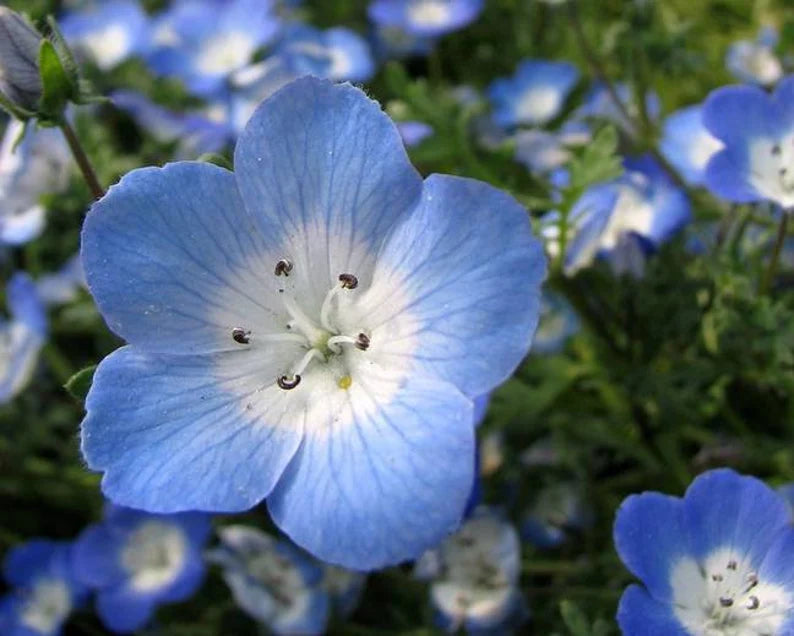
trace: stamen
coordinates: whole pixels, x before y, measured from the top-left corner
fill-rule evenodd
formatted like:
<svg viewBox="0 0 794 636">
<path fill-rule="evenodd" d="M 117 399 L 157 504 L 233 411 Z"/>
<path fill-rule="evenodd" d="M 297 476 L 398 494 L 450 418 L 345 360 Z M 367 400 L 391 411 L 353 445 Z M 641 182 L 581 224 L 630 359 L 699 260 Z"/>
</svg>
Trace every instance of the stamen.
<svg viewBox="0 0 794 636">
<path fill-rule="evenodd" d="M 336 353 L 340 353 L 342 349 L 339 345 L 344 344 L 351 344 L 357 347 L 358 341 L 350 336 L 341 335 L 337 335 L 339 336 L 334 336 L 328 339 L 327 344 L 328 348 Z"/>
<path fill-rule="evenodd" d="M 355 289 L 358 285 L 358 280 L 356 276 L 352 274 L 347 273 L 339 274 L 338 280 L 342 283 L 342 287 L 348 289 Z"/>
<path fill-rule="evenodd" d="M 732 598 L 720 597 L 719 600 L 721 606 L 726 608 L 732 606 L 734 602 Z"/>
<path fill-rule="evenodd" d="M 322 361 L 325 361 L 325 356 L 317 348 L 312 348 L 305 354 L 293 370 L 292 375 L 294 376 L 298 376 L 303 373 L 313 359 L 317 358 Z"/>
<path fill-rule="evenodd" d="M 301 381 L 301 375 L 295 375 L 291 378 L 285 375 L 281 375 L 277 380 L 278 387 L 284 390 L 289 390 L 293 389 L 299 385 Z"/>
<path fill-rule="evenodd" d="M 322 330 L 318 329 L 311 320 L 301 309 L 293 299 L 286 295 L 283 298 L 285 308 L 292 318 L 291 324 L 299 329 L 310 343 L 316 342 L 322 338 L 324 334 Z"/>
<path fill-rule="evenodd" d="M 369 347 L 371 342 L 369 337 L 363 333 L 359 333 L 356 341 L 355 345 L 358 349 L 362 351 L 366 351 Z"/>
<path fill-rule="evenodd" d="M 238 327 L 232 329 L 232 336 L 233 340 L 239 344 L 249 344 L 251 331 Z"/>
<path fill-rule="evenodd" d="M 772 146 L 771 150 L 771 154 L 774 156 L 780 155 L 781 153 L 781 146 L 778 144 L 776 144 Z"/>
<path fill-rule="evenodd" d="M 747 607 L 748 610 L 753 610 L 757 609 L 760 605 L 760 601 L 759 601 L 758 597 L 753 595 L 749 597 L 749 601 L 746 607 Z"/>
<path fill-rule="evenodd" d="M 285 259 L 280 259 L 275 266 L 274 272 L 276 276 L 284 275 L 285 277 L 289 275 L 293 268 L 293 264 L 289 260 Z"/>
<path fill-rule="evenodd" d="M 730 560 L 727 565 L 727 569 L 735 571 L 737 568 L 737 562 L 734 560 Z"/>
</svg>

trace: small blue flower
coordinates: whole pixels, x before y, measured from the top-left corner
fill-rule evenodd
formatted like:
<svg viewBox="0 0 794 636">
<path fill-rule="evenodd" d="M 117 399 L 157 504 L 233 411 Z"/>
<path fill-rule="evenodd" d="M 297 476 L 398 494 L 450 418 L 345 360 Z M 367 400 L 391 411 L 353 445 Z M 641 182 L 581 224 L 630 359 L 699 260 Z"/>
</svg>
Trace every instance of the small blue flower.
<svg viewBox="0 0 794 636">
<path fill-rule="evenodd" d="M 779 83 L 772 95 L 755 86 L 728 86 L 713 91 L 706 100 L 703 113 L 703 122 L 712 135 L 724 143 L 725 147 L 711 158 L 706 169 L 706 186 L 716 194 L 729 201 L 743 203 L 767 200 L 786 209 L 794 208 L 794 76 L 789 76 Z"/>
<path fill-rule="evenodd" d="M 691 215 L 690 205 L 685 193 L 676 187 L 650 156 L 638 159 L 625 161 L 626 173 L 618 179 L 589 188 L 576 204 L 569 215 L 569 226 L 573 234 L 569 239 L 565 263 L 565 273 L 572 274 L 590 265 L 597 256 L 606 257 L 616 274 L 629 273 L 635 276 L 641 275 L 647 252 L 658 247 L 690 221 Z"/>
<path fill-rule="evenodd" d="M 630 585 L 621 598 L 617 618 L 624 636 L 644 636 L 650 634 L 677 636 L 695 635 L 788 634 L 794 630 L 794 531 L 787 502 L 758 479 L 739 475 L 729 469 L 717 469 L 702 474 L 693 481 L 682 499 L 653 492 L 629 496 L 618 510 L 614 531 L 616 549 L 625 565 L 644 585 Z"/>
<path fill-rule="evenodd" d="M 375 0 L 369 6 L 368 13 L 371 20 L 381 27 L 392 27 L 400 29 L 409 34 L 420 37 L 436 37 L 463 28 L 477 19 L 484 6 L 484 0 Z"/>
<path fill-rule="evenodd" d="M 150 44 L 150 21 L 137 0 L 110 0 L 88 8 L 83 11 L 67 13 L 59 21 L 60 27 L 65 38 L 76 51 L 88 58 L 102 70 L 112 69 L 131 56 L 145 54 Z"/>
<path fill-rule="evenodd" d="M 72 569 L 72 544 L 41 539 L 35 539 L 13 549 L 7 554 L 3 566 L 3 573 L 6 581 L 12 588 L 11 592 L 0 600 L 0 632 L 5 636 L 56 636 L 61 633 L 61 627 L 73 610 L 84 602 L 87 591 L 77 580 Z"/>
<path fill-rule="evenodd" d="M 158 605 L 188 599 L 202 583 L 205 570 L 202 555 L 202 550 L 210 532 L 209 516 L 201 513 L 184 513 L 172 515 L 160 515 L 109 505 L 102 523 L 90 526 L 81 533 L 74 546 L 73 561 L 75 574 L 82 583 L 96 592 L 96 605 L 99 616 L 108 629 L 122 633 L 135 631 L 146 625 Z"/>
<path fill-rule="evenodd" d="M 162 75 L 179 77 L 185 82 L 189 90 L 200 96 L 209 96 L 222 90 L 229 75 L 251 63 L 255 52 L 278 33 L 279 23 L 272 12 L 271 2 L 264 0 L 182 0 L 159 17 L 154 27 L 153 39 L 155 48 L 147 60 L 153 71 Z"/>
<path fill-rule="evenodd" d="M 488 95 L 493 105 L 493 119 L 502 127 L 508 128 L 523 124 L 532 125 L 544 125 L 556 117 L 561 111 L 566 99 L 578 80 L 579 72 L 571 63 L 540 60 L 524 60 L 519 65 L 513 77 L 497 79 L 489 86 Z"/>
<path fill-rule="evenodd" d="M 543 549 L 556 548 L 569 540 L 573 536 L 590 527 L 593 522 L 593 513 L 584 498 L 581 488 L 572 483 L 564 482 L 542 489 L 521 523 L 521 536 L 537 547 Z"/>
<path fill-rule="evenodd" d="M 374 73 L 375 66 L 369 46 L 366 40 L 352 30 L 340 27 L 321 31 L 306 25 L 301 25 L 289 29 L 279 44 L 276 54 L 282 56 L 298 77 L 309 74 L 319 77 L 339 81 L 364 82 L 370 79 Z"/>
<path fill-rule="evenodd" d="M 43 275 L 36 280 L 36 290 L 39 298 L 47 306 L 72 302 L 77 296 L 80 289 L 85 287 L 85 279 L 82 268 L 82 264 L 79 258 L 79 254 L 76 254 L 66 262 L 61 269 L 53 273 Z"/>
<path fill-rule="evenodd" d="M 624 114 L 615 102 L 613 96 L 604 84 L 600 82 L 595 82 L 584 98 L 583 104 L 575 111 L 574 116 L 579 119 L 594 119 L 605 120 L 613 123 L 629 133 L 634 133 L 634 123 L 627 120 Z M 614 86 L 615 95 L 629 115 L 635 120 L 639 117 L 638 105 L 629 85 L 624 83 L 619 83 Z M 661 103 L 657 94 L 649 91 L 645 97 L 645 107 L 650 119 L 655 120 L 661 115 Z"/>
<path fill-rule="evenodd" d="M 38 294 L 34 283 L 27 274 L 17 273 L 10 280 L 6 288 L 7 302 L 10 320 L 0 322 L 0 404 L 9 401 L 28 385 L 35 369 L 39 354 L 47 335 L 47 319 L 44 306 Z"/>
<path fill-rule="evenodd" d="M 528 129 L 518 131 L 515 136 L 516 149 L 515 154 L 516 160 L 526 165 L 528 169 L 534 173 L 545 174 L 556 171 L 567 163 L 572 157 L 571 148 L 581 146 L 589 142 L 591 138 L 589 126 L 583 122 L 571 120 L 567 122 L 557 132 L 550 132 L 538 129 Z"/>
<path fill-rule="evenodd" d="M 371 37 L 373 41 L 373 46 L 376 56 L 379 60 L 398 59 L 403 59 L 414 56 L 425 56 L 431 52 L 435 43 L 434 39 L 427 37 L 422 37 L 406 32 L 401 27 L 375 25 Z"/>
<path fill-rule="evenodd" d="M 723 144 L 710 133 L 704 124 L 702 114 L 703 108 L 700 104 L 675 111 L 665 119 L 662 138 L 660 142 L 660 149 L 664 156 L 691 185 L 700 185 L 704 184 L 706 166 L 713 155 L 723 148 Z"/>
<path fill-rule="evenodd" d="M 503 629 L 516 626 L 526 618 L 526 609 L 518 584 L 520 572 L 520 542 L 515 528 L 486 507 L 479 507 L 457 533 L 448 538 L 438 547 L 422 556 L 415 566 L 415 576 L 431 580 L 431 600 L 439 626 L 450 634 L 464 628 L 469 633 L 498 633 Z"/>
<path fill-rule="evenodd" d="M 375 568 L 415 557 L 458 526 L 472 485 L 474 448 L 473 400 L 508 378 L 527 351 L 537 322 L 540 283 L 546 272 L 540 244 L 532 237 L 527 212 L 505 194 L 477 181 L 437 175 L 423 181 L 410 164 L 393 122 L 358 89 L 308 77 L 293 82 L 261 105 L 236 144 L 234 174 L 212 165 L 186 162 L 131 172 L 91 209 L 82 232 L 82 257 L 88 285 L 110 327 L 130 343 L 104 359 L 96 373 L 82 429 L 82 450 L 90 467 L 104 472 L 103 491 L 117 503 L 160 512 L 184 510 L 241 511 L 266 498 L 273 521 L 296 542 L 323 560 L 355 569 Z"/>
<path fill-rule="evenodd" d="M 7 125 L 0 147 L 0 243 L 15 245 L 26 243 L 38 236 L 45 227 L 45 210 L 39 200 L 43 194 L 60 192 L 67 187 L 72 164 L 72 159 L 61 133 L 55 129 L 35 129 L 32 125 L 26 131 L 23 123 L 14 119 Z M 16 145 L 23 133 L 22 141 Z"/>
<path fill-rule="evenodd" d="M 275 634 L 324 634 L 329 614 L 329 595 L 324 586 L 324 573 L 322 567 L 314 563 L 291 544 L 285 541 L 279 541 L 255 528 L 239 525 L 230 525 L 219 530 L 221 545 L 207 554 L 207 560 L 223 567 L 223 577 L 229 587 L 238 606 L 250 616 L 268 627 Z"/>
<path fill-rule="evenodd" d="M 551 354 L 560 351 L 568 339 L 579 330 L 580 326 L 578 317 L 568 302 L 561 296 L 552 292 L 546 291 L 543 295 L 541 305 L 540 319 L 533 343 L 532 350 L 534 354 Z"/>
<path fill-rule="evenodd" d="M 725 64 L 729 72 L 739 81 L 755 84 L 766 85 L 774 85 L 783 75 L 783 67 L 774 50 L 778 40 L 778 33 L 771 25 L 762 29 L 755 41 L 744 40 L 738 41 L 731 45 L 726 53 Z"/>
<path fill-rule="evenodd" d="M 429 125 L 420 121 L 405 121 L 396 123 L 397 128 L 406 147 L 413 147 L 418 145 L 427 138 L 433 135 L 433 128 Z"/>
<path fill-rule="evenodd" d="M 346 618 L 354 612 L 361 599 L 367 578 L 365 573 L 355 571 L 328 564 L 322 564 L 323 573 L 322 584 L 329 597 L 331 605 L 339 618 Z"/>
</svg>

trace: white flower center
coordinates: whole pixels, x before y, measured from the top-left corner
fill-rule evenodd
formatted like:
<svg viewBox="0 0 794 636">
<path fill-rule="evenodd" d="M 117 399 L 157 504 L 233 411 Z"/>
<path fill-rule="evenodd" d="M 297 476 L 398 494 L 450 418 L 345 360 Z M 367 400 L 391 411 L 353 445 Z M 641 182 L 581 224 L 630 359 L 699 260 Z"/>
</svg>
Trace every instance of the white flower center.
<svg viewBox="0 0 794 636">
<path fill-rule="evenodd" d="M 248 557 L 245 566 L 246 574 L 258 583 L 265 587 L 277 607 L 276 612 L 280 613 L 289 610 L 306 589 L 303 579 L 299 570 L 289 559 L 281 555 L 275 550 L 259 551 Z"/>
<path fill-rule="evenodd" d="M 449 0 L 416 0 L 408 5 L 408 17 L 411 22 L 419 26 L 430 27 L 440 27 L 444 26 L 449 22 L 451 15 L 451 8 Z"/>
<path fill-rule="evenodd" d="M 750 176 L 749 181 L 759 194 L 778 203 L 785 208 L 794 208 L 794 130 L 780 139 L 775 140 L 766 138 L 758 140 L 750 146 Z"/>
<path fill-rule="evenodd" d="M 693 636 L 759 636 L 777 634 L 791 609 L 792 599 L 783 587 L 760 580 L 758 575 L 747 560 L 729 548 L 715 550 L 701 565 L 691 558 L 684 558 L 675 565 L 672 571 L 671 582 L 675 615 Z"/>
<path fill-rule="evenodd" d="M 649 236 L 653 222 L 654 212 L 654 207 L 646 195 L 647 179 L 639 173 L 634 173 L 630 175 L 633 183 L 621 186 L 620 191 L 609 221 L 602 236 L 599 247 L 606 250 L 614 249 L 626 233 L 634 232 L 642 236 Z"/>
<path fill-rule="evenodd" d="M 553 117 L 559 108 L 561 99 L 560 92 L 555 88 L 548 86 L 537 86 L 527 89 L 521 96 L 516 107 L 516 113 L 518 121 L 528 123 L 544 123 Z"/>
<path fill-rule="evenodd" d="M 68 586 L 62 579 L 44 579 L 38 581 L 34 586 L 21 612 L 21 623 L 32 630 L 43 633 L 52 633 L 67 617 L 71 609 L 71 594 Z"/>
<path fill-rule="evenodd" d="M 120 24 L 109 24 L 104 29 L 85 34 L 79 39 L 78 46 L 88 53 L 100 69 L 107 70 L 115 66 L 125 58 L 130 48 L 130 37 L 128 31 Z"/>
<path fill-rule="evenodd" d="M 713 155 L 724 147 L 723 143 L 703 129 L 689 145 L 688 151 L 689 159 L 693 166 L 699 171 L 703 171 Z"/>
<path fill-rule="evenodd" d="M 203 44 L 201 52 L 196 63 L 197 69 L 202 73 L 208 75 L 225 75 L 245 66 L 249 63 L 257 47 L 255 43 L 248 34 L 237 32 L 222 32 L 215 35 Z"/>
<path fill-rule="evenodd" d="M 779 80 L 783 74 L 783 69 L 780 62 L 772 50 L 767 47 L 754 44 L 742 49 L 739 55 L 740 61 L 740 65 L 745 68 L 747 73 L 763 84 L 773 84 Z"/>
<path fill-rule="evenodd" d="M 121 553 L 122 565 L 131 576 L 133 588 L 142 592 L 156 590 L 173 582 L 182 570 L 187 554 L 187 540 L 182 530 L 177 526 L 159 521 L 147 521 L 139 526 L 130 536 Z"/>
</svg>

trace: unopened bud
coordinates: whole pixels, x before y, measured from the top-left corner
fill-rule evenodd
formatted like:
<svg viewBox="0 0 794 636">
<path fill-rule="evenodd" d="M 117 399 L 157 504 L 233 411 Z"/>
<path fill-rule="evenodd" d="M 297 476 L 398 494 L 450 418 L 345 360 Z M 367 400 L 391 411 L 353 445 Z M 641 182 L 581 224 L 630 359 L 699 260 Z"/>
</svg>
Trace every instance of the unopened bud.
<svg viewBox="0 0 794 636">
<path fill-rule="evenodd" d="M 5 7 L 0 7 L 0 92 L 4 98 L 14 106 L 34 112 L 41 97 L 43 89 L 39 71 L 38 58 L 42 38 L 21 15 Z"/>
</svg>

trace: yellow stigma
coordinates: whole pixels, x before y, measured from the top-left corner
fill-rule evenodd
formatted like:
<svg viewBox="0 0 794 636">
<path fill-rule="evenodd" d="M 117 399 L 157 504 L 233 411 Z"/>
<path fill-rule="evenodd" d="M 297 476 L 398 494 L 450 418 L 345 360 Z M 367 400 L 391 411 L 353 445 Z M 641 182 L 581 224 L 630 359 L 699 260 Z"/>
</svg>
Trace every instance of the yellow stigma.
<svg viewBox="0 0 794 636">
<path fill-rule="evenodd" d="M 338 385 L 341 389 L 345 390 L 349 389 L 352 384 L 352 379 L 350 375 L 346 375 L 341 377 L 338 381 Z"/>
</svg>

